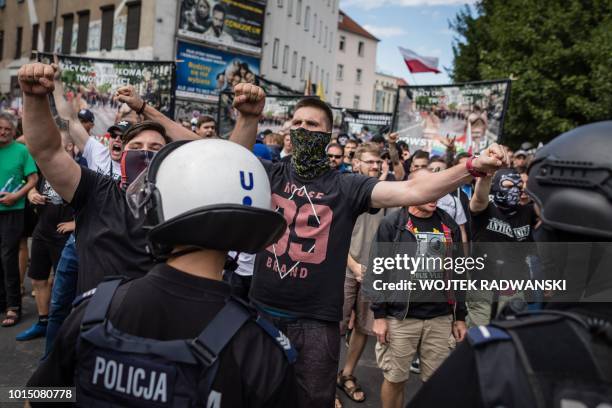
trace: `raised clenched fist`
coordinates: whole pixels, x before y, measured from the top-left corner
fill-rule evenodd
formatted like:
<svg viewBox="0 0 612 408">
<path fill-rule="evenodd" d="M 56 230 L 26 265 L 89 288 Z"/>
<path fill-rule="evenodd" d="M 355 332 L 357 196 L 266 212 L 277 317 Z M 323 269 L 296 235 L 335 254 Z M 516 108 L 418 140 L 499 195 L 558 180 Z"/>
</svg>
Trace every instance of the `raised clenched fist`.
<svg viewBox="0 0 612 408">
<path fill-rule="evenodd" d="M 481 152 L 480 156 L 474 159 L 472 164 L 475 170 L 485 173 L 491 174 L 503 167 L 507 167 L 509 164 L 509 158 L 506 147 L 494 143 Z"/>
<path fill-rule="evenodd" d="M 399 133 L 395 132 L 391 133 L 390 133 L 388 137 L 388 142 L 391 144 L 393 144 L 397 142 L 399 138 Z"/>
<path fill-rule="evenodd" d="M 244 116 L 252 116 L 259 117 L 262 113 L 265 103 L 265 93 L 262 88 L 252 84 L 244 83 L 240 83 L 234 87 L 234 96 L 233 107 Z"/>
<path fill-rule="evenodd" d="M 30 63 L 22 66 L 18 72 L 18 79 L 21 90 L 24 94 L 34 96 L 44 96 L 54 91 L 54 79 L 55 71 L 54 66 L 40 63 Z"/>
<path fill-rule="evenodd" d="M 137 111 L 141 109 L 143 105 L 143 101 L 138 94 L 133 86 L 129 85 L 127 86 L 123 86 L 117 89 L 116 96 L 117 100 L 128 105 L 132 110 Z"/>
</svg>

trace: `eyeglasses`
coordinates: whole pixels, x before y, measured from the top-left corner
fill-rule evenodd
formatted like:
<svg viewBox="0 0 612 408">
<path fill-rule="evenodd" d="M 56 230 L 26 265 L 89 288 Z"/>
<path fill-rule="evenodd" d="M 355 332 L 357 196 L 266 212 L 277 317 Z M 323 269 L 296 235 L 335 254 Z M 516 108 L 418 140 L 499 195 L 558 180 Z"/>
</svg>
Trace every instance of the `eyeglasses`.
<svg viewBox="0 0 612 408">
<path fill-rule="evenodd" d="M 373 166 L 371 165 L 381 166 L 383 162 L 382 160 L 368 160 L 366 161 L 362 160 L 361 162 L 367 164 L 365 165 Z"/>
<path fill-rule="evenodd" d="M 338 155 L 328 154 L 328 156 L 327 154 L 328 158 L 332 158 L 339 159 L 343 157 L 342 155 Z"/>
</svg>

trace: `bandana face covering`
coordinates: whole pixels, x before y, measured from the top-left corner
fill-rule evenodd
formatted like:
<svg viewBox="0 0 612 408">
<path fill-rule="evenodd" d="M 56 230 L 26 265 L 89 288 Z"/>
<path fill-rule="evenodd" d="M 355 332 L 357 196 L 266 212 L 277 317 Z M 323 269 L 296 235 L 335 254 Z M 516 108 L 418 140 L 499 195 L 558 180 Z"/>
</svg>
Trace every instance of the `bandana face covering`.
<svg viewBox="0 0 612 408">
<path fill-rule="evenodd" d="M 511 210 L 515 209 L 519 206 L 520 200 L 521 189 L 519 186 L 522 180 L 518 172 L 513 169 L 505 169 L 497 171 L 492 182 L 492 187 L 493 199 L 496 205 L 502 209 Z M 504 187 L 503 184 L 508 181 L 512 183 L 512 187 Z"/>
<path fill-rule="evenodd" d="M 121 182 L 121 187 L 126 188 L 146 169 L 153 158 L 156 152 L 147 150 L 127 150 L 123 152 L 121 160 L 121 169 L 122 173 Z"/>
<path fill-rule="evenodd" d="M 331 133 L 312 131 L 302 128 L 290 130 L 291 142 L 293 146 L 292 157 L 292 164 L 297 174 L 301 177 L 309 180 L 313 179 L 322 174 L 330 169 L 329 161 L 325 150 L 331 139 Z"/>
</svg>

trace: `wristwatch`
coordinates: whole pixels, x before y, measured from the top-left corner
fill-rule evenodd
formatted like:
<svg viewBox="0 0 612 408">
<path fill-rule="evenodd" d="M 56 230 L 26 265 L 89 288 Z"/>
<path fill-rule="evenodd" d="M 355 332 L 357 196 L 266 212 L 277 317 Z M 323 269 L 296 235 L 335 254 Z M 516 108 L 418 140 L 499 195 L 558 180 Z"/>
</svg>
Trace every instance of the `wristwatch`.
<svg viewBox="0 0 612 408">
<path fill-rule="evenodd" d="M 487 176 L 487 173 L 482 172 L 475 169 L 473 165 L 473 160 L 478 157 L 476 156 L 471 156 L 466 162 L 466 168 L 470 175 L 475 178 L 483 177 Z"/>
</svg>

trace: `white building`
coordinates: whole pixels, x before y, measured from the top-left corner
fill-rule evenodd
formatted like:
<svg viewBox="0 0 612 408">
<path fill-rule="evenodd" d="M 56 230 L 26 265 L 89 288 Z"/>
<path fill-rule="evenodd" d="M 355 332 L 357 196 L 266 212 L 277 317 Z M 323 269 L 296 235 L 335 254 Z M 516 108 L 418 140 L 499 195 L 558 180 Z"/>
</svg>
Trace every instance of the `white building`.
<svg viewBox="0 0 612 408">
<path fill-rule="evenodd" d="M 376 61 L 377 45 L 379 40 L 340 10 L 338 22 L 338 32 L 336 59 L 334 95 L 331 101 L 334 106 L 365 110 L 374 110 L 374 88 L 376 80 Z"/>
<path fill-rule="evenodd" d="M 339 0 L 268 0 L 266 10 L 260 71 L 264 78 L 281 84 L 297 91 L 303 92 L 308 77 L 315 84 L 322 84 L 327 101 L 331 95 L 330 86 L 333 86 L 333 76 L 337 37 L 338 5 Z"/>
<path fill-rule="evenodd" d="M 383 112 L 392 113 L 395 107 L 397 90 L 399 86 L 407 85 L 407 83 L 404 79 L 376 71 L 375 76 L 373 108 L 375 112 Z"/>
</svg>

